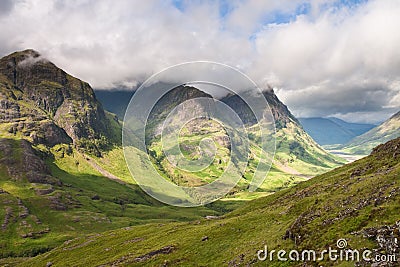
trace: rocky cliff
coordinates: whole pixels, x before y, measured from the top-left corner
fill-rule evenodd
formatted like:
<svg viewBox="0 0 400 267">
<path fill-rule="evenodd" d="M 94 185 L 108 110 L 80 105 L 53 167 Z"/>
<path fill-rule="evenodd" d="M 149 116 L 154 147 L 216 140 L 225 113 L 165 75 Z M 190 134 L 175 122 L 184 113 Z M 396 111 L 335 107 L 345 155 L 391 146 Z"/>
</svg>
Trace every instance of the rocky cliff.
<svg viewBox="0 0 400 267">
<path fill-rule="evenodd" d="M 13 53 L 0 59 L 0 121 L 4 131 L 14 135 L 21 135 L 36 144 L 43 144 L 51 146 L 61 143 L 73 143 L 80 147 L 86 147 L 96 151 L 106 146 L 108 141 L 113 139 L 110 123 L 101 105 L 97 100 L 93 91 L 89 84 L 70 75 L 43 57 L 37 52 L 32 49 Z"/>
</svg>

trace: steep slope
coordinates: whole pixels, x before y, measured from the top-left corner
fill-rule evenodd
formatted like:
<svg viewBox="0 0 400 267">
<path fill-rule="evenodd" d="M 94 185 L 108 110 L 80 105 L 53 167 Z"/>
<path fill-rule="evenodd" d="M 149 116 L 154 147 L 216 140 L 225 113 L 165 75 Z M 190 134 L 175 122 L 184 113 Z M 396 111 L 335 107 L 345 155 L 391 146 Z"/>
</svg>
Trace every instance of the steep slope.
<svg viewBox="0 0 400 267">
<path fill-rule="evenodd" d="M 293 116 L 289 110 L 277 97 L 272 89 L 264 91 L 264 95 L 271 109 L 275 121 L 276 133 L 276 146 L 275 167 L 285 172 L 288 172 L 295 176 L 303 175 L 308 176 L 312 176 L 324 172 L 330 168 L 340 165 L 341 161 L 324 150 L 306 133 L 298 120 Z M 255 119 L 248 107 L 238 96 L 227 96 L 221 100 L 237 112 L 242 119 L 248 124 L 250 133 Z M 256 133 L 254 138 L 257 139 Z"/>
<path fill-rule="evenodd" d="M 153 222 L 159 222 L 176 221 L 200 218 L 209 215 L 216 215 L 220 213 L 207 208 L 189 209 L 180 209 L 164 206 L 140 190 L 138 186 L 114 181 L 104 177 L 101 173 L 93 169 L 89 161 L 78 152 L 67 145 L 56 145 L 48 151 L 38 151 L 27 140 L 0 139 L 0 216 L 2 225 L 0 232 L 0 243 L 1 249 L 0 258 L 10 257 L 33 256 L 46 251 L 67 240 L 84 234 L 95 233 L 112 229 Z"/>
<path fill-rule="evenodd" d="M 154 224 L 113 231 L 72 240 L 45 254 L 32 259 L 21 266 L 44 265 L 49 262 L 55 265 L 86 266 L 90 265 L 135 266 L 248 266 L 312 266 L 316 265 L 331 266 L 371 266 L 398 266 L 400 262 L 400 250 L 398 242 L 400 234 L 400 186 L 399 182 L 400 170 L 400 137 L 374 149 L 371 155 L 358 161 L 313 178 L 294 187 L 263 198 L 252 201 L 243 207 L 222 217 L 186 223 Z M 329 247 L 335 250 L 339 239 L 345 239 L 344 249 L 358 249 L 361 253 L 367 249 L 371 250 L 370 262 L 364 262 L 360 256 L 360 262 L 341 260 L 329 261 L 327 252 L 323 261 L 313 262 L 279 261 L 276 252 L 282 249 L 288 253 L 292 250 L 315 250 L 319 259 L 321 252 Z M 261 250 L 268 246 L 268 252 L 275 250 L 273 261 L 258 261 L 257 250 Z M 375 262 L 375 255 L 386 255 L 387 262 Z M 92 255 L 83 258 L 82 255 Z"/>
<path fill-rule="evenodd" d="M 107 116 L 101 105 L 97 100 L 91 87 L 86 83 L 68 74 L 44 58 L 37 52 L 32 49 L 13 53 L 0 59 L 0 112 L 1 130 L 8 137 L 16 136 L 26 138 L 36 144 L 43 144 L 51 146 L 62 143 L 73 143 L 77 146 L 98 154 L 100 150 L 117 141 L 120 136 L 114 136 Z"/>
<path fill-rule="evenodd" d="M 158 169 L 160 174 L 175 183 L 188 186 L 197 186 L 212 182 L 224 172 L 230 157 L 230 142 L 224 127 L 217 122 L 206 118 L 197 120 L 187 124 L 179 132 L 180 143 L 180 150 L 188 159 L 196 159 L 200 157 L 198 146 L 202 139 L 211 138 L 216 146 L 216 156 L 211 165 L 199 172 L 188 172 L 175 168 L 163 151 L 161 141 L 161 129 L 165 120 L 170 112 L 176 107 L 187 100 L 201 97 L 211 99 L 206 103 L 192 103 L 183 108 L 177 110 L 177 121 L 185 121 L 195 114 L 212 114 L 216 108 L 211 96 L 192 86 L 178 86 L 161 98 L 150 113 L 146 130 L 147 148 L 151 156 L 153 163 Z M 300 181 L 324 172 L 341 164 L 341 160 L 326 152 L 306 134 L 297 120 L 277 97 L 271 89 L 264 92 L 264 96 L 269 104 L 275 121 L 276 129 L 277 150 L 275 156 L 275 161 L 268 177 L 260 188 L 261 192 L 270 193 L 295 184 Z M 230 95 L 219 100 L 232 108 L 239 116 L 245 124 L 250 138 L 250 157 L 245 174 L 231 194 L 232 197 L 245 195 L 250 182 L 260 160 L 264 161 L 266 156 L 269 152 L 263 151 L 260 146 L 260 138 L 255 117 L 250 109 L 241 98 L 235 95 Z"/>
<path fill-rule="evenodd" d="M 400 111 L 386 121 L 380 125 L 365 133 L 353 139 L 348 143 L 339 148 L 343 151 L 352 154 L 366 155 L 376 146 L 398 137 L 400 136 Z"/>
<path fill-rule="evenodd" d="M 318 144 L 323 145 L 343 144 L 349 142 L 351 139 L 368 131 L 375 127 L 374 125 L 368 124 L 349 123 L 339 119 L 335 118 L 298 118 L 304 129 Z"/>
</svg>

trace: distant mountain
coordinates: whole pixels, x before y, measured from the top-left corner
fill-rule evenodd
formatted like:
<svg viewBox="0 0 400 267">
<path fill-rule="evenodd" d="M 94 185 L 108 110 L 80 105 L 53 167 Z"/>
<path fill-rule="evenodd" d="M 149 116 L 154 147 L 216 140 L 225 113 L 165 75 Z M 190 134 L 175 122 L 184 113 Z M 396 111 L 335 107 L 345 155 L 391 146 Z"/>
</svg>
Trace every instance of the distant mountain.
<svg viewBox="0 0 400 267">
<path fill-rule="evenodd" d="M 102 104 L 105 109 L 117 115 L 120 120 L 123 120 L 127 106 L 134 93 L 134 91 L 121 90 L 116 89 L 114 90 L 95 90 L 95 93 L 97 98 Z"/>
<path fill-rule="evenodd" d="M 332 117 L 326 118 L 320 118 L 299 118 L 299 120 L 303 126 L 304 129 L 318 144 L 323 145 L 344 144 L 350 141 L 351 139 L 368 131 L 375 127 L 375 125 L 369 124 L 352 123 L 346 122 L 340 119 Z"/>
<path fill-rule="evenodd" d="M 328 119 L 329 119 L 348 130 L 357 136 L 362 134 L 368 131 L 377 126 L 376 124 L 358 123 L 353 123 L 347 122 L 341 119 L 333 117 L 329 117 Z"/>
<path fill-rule="evenodd" d="M 354 154 L 365 155 L 371 152 L 374 147 L 380 144 L 384 143 L 388 141 L 396 138 L 400 136 L 400 112 L 398 112 L 382 124 L 363 134 L 354 138 L 346 144 L 340 147 L 343 151 L 349 153 Z"/>
</svg>

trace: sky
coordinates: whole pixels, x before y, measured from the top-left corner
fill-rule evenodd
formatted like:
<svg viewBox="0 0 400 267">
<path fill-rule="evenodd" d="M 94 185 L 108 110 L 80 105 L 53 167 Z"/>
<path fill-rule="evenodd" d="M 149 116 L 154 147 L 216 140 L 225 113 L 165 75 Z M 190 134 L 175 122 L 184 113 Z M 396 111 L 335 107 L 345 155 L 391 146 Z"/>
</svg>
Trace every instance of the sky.
<svg viewBox="0 0 400 267">
<path fill-rule="evenodd" d="M 189 61 L 202 60 L 215 61 L 233 66 L 245 73 L 262 88 L 273 87 L 277 95 L 297 117 L 335 116 L 349 121 L 379 123 L 400 110 L 400 0 L 283 0 L 181 1 L 157 0 L 139 1 L 122 0 L 116 1 L 96 0 L 1 0 L 0 5 L 0 56 L 19 50 L 32 48 L 71 74 L 90 83 L 93 88 L 110 90 L 134 88 L 152 75 L 172 65 Z"/>
</svg>

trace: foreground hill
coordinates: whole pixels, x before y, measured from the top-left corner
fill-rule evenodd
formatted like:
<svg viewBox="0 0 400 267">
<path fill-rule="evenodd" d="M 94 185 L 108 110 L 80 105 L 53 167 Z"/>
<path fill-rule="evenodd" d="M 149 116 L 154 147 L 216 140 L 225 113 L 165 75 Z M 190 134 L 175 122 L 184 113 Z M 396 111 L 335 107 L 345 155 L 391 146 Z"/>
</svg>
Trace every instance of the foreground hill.
<svg viewBox="0 0 400 267">
<path fill-rule="evenodd" d="M 374 149 L 371 155 L 360 160 L 311 179 L 292 188 L 284 190 L 269 196 L 252 201 L 243 207 L 222 217 L 183 223 L 153 224 L 128 228 L 84 237 L 65 242 L 62 246 L 28 261 L 20 266 L 43 266 L 50 263 L 56 266 L 145 266 L 245 266 L 249 265 L 272 266 L 305 266 L 303 262 L 286 262 L 278 261 L 276 255 L 273 262 L 259 262 L 255 253 L 267 244 L 269 251 L 283 249 L 287 251 L 309 249 L 320 251 L 329 247 L 337 249 L 336 243 L 338 239 L 347 239 L 346 249 L 358 249 L 362 251 L 367 248 L 373 251 L 372 258 L 377 254 L 397 255 L 397 262 L 384 262 L 377 266 L 398 266 L 400 258 L 399 245 L 397 241 L 400 237 L 400 219 L 399 215 L 400 205 L 400 137 Z M 319 263 L 325 266 L 337 265 L 344 266 L 354 266 L 354 262 L 327 261 L 327 256 L 324 261 Z M 355 266 L 369 266 L 372 262 L 359 262 Z"/>
<path fill-rule="evenodd" d="M 375 127 L 375 125 L 369 124 L 349 123 L 337 118 L 298 118 L 307 133 L 315 140 L 318 144 L 323 145 L 344 144 L 348 142 L 353 138 L 362 134 L 370 130 Z"/>
<path fill-rule="evenodd" d="M 400 111 L 386 121 L 380 125 L 365 133 L 353 139 L 348 143 L 340 147 L 339 148 L 343 151 L 352 154 L 366 155 L 376 146 L 398 137 L 400 136 Z"/>
</svg>

